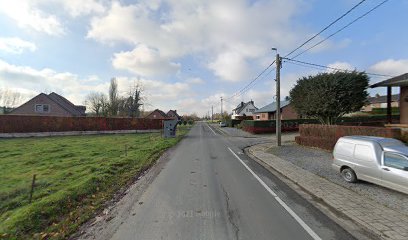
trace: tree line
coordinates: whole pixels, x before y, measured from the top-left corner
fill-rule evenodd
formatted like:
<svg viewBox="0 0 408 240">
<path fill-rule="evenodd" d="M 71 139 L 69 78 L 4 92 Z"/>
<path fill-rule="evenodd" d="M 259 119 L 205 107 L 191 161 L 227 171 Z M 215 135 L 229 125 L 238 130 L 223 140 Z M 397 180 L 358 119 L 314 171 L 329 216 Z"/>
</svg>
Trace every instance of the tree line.
<svg viewBox="0 0 408 240">
<path fill-rule="evenodd" d="M 116 116 L 129 117 L 141 117 L 141 108 L 143 105 L 143 88 L 139 83 L 135 83 L 129 87 L 128 92 L 123 96 L 120 95 L 118 91 L 118 84 L 116 78 L 112 78 L 110 82 L 109 90 L 108 95 L 100 92 L 92 92 L 87 95 L 86 100 L 86 104 L 92 115 L 97 116 L 112 117 Z"/>
</svg>

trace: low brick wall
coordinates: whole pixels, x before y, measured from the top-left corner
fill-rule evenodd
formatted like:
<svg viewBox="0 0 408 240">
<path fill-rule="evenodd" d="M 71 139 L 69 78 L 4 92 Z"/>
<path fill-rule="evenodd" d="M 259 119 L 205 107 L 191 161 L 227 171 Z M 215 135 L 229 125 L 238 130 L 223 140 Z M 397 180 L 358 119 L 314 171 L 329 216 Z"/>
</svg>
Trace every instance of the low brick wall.
<svg viewBox="0 0 408 240">
<path fill-rule="evenodd" d="M 308 124 L 301 124 L 299 127 L 299 131 L 300 135 L 295 138 L 296 143 L 300 145 L 308 146 L 312 147 L 316 147 L 328 150 L 333 150 L 336 143 L 339 138 L 344 136 L 359 135 L 373 136 L 393 138 L 401 139 L 401 130 L 394 128 L 377 127 L 357 126 L 328 125 Z"/>
<path fill-rule="evenodd" d="M 57 132 L 80 131 L 103 131 L 126 130 L 141 130 L 162 129 L 162 120 L 156 119 L 134 118 L 116 118 L 94 117 L 61 117 L 39 116 L 2 115 L 0 115 L 0 133 L 24 133 L 47 132 Z"/>
</svg>

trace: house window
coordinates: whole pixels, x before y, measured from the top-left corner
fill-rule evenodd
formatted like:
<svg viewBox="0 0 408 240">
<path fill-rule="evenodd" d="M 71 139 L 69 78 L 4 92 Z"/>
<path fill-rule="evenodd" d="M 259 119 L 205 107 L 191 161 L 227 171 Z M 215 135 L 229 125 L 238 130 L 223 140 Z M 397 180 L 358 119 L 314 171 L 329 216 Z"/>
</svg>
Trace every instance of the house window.
<svg viewBox="0 0 408 240">
<path fill-rule="evenodd" d="M 255 109 L 249 109 L 249 112 L 254 112 Z"/>
<path fill-rule="evenodd" d="M 258 115 L 256 115 L 256 119 L 260 119 L 260 116 Z"/>
<path fill-rule="evenodd" d="M 50 109 L 48 104 L 36 104 L 35 107 L 35 112 L 43 113 L 47 113 L 51 110 Z"/>
<path fill-rule="evenodd" d="M 153 118 L 156 118 L 156 115 L 154 113 Z"/>
</svg>

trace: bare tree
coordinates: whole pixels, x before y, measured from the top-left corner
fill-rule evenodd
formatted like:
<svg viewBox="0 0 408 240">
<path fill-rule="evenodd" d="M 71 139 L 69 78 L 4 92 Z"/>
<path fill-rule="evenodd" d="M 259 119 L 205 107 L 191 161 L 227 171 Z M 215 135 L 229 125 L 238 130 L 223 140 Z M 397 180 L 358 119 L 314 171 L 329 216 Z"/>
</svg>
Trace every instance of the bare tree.
<svg viewBox="0 0 408 240">
<path fill-rule="evenodd" d="M 140 83 L 134 83 L 133 87 L 132 85 L 129 91 L 129 95 L 126 100 L 125 105 L 127 113 L 127 116 L 132 117 L 140 117 L 141 113 L 141 106 L 143 106 L 143 99 L 142 95 L 143 93 L 143 89 Z"/>
<path fill-rule="evenodd" d="M 87 95 L 86 100 L 85 102 L 88 107 L 88 109 L 97 116 L 101 116 L 103 111 L 104 105 L 104 99 L 106 99 L 107 98 L 105 94 L 98 92 L 92 92 Z"/>
<path fill-rule="evenodd" d="M 16 107 L 21 104 L 22 100 L 23 100 L 23 96 L 22 94 L 18 92 L 14 92 L 8 89 L 0 89 L 0 106 L 3 106 L 7 108 L 11 108 Z"/>
</svg>

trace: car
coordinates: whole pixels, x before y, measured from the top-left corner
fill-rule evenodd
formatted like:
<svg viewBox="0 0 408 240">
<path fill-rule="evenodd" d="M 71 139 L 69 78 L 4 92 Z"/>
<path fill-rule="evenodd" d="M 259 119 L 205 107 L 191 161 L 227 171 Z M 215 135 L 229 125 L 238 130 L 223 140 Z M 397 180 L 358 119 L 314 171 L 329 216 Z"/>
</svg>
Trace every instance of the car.
<svg viewBox="0 0 408 240">
<path fill-rule="evenodd" d="M 220 127 L 226 127 L 227 126 L 225 122 L 221 122 L 219 123 Z"/>
<path fill-rule="evenodd" d="M 351 183 L 357 182 L 359 179 L 401 192 L 408 194 L 408 147 L 402 142 L 396 139 L 379 137 L 365 136 L 348 136 L 339 138 L 333 151 L 333 159 L 332 168 L 341 174 L 344 180 Z"/>
</svg>

